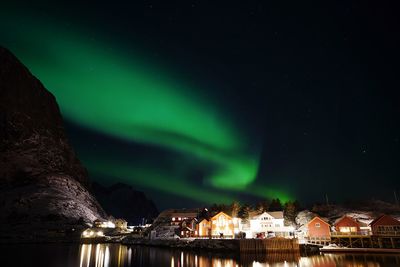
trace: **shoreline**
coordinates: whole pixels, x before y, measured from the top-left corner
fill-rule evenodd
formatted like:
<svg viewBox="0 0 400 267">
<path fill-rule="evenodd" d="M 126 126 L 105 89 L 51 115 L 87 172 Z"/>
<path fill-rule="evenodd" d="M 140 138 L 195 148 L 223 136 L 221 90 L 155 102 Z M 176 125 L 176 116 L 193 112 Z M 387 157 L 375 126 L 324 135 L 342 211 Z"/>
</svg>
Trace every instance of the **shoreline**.
<svg viewBox="0 0 400 267">
<path fill-rule="evenodd" d="M 319 249 L 321 253 L 339 253 L 337 254 L 344 253 L 358 253 L 363 254 L 361 253 L 370 254 L 376 254 L 374 253 L 381 254 L 400 254 L 400 249 L 395 249 L 377 248 L 321 248 Z"/>
</svg>

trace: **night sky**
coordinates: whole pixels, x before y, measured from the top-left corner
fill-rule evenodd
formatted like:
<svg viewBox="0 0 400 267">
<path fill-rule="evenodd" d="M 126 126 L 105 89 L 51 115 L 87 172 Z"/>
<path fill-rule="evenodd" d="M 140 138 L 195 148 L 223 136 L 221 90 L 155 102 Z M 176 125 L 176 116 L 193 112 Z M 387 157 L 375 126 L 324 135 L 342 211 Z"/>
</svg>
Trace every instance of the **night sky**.
<svg viewBox="0 0 400 267">
<path fill-rule="evenodd" d="M 34 4 L 17 2 L 0 6 L 0 44 L 10 49 L 56 97 L 63 115 L 68 136 L 79 157 L 89 171 L 90 179 L 106 185 L 121 181 L 143 191 L 154 200 L 159 208 L 184 207 L 215 203 L 228 203 L 234 200 L 253 202 L 263 198 L 297 199 L 304 204 L 325 200 L 325 193 L 334 202 L 356 199 L 378 198 L 393 202 L 393 193 L 400 186 L 400 98 L 399 71 L 400 53 L 399 15 L 396 8 L 379 2 L 353 1 L 334 2 L 318 1 L 308 4 L 303 1 L 242 1 L 236 4 L 231 1 L 184 1 L 178 2 L 132 1 L 128 4 L 117 1 L 98 2 L 38 1 Z"/>
</svg>

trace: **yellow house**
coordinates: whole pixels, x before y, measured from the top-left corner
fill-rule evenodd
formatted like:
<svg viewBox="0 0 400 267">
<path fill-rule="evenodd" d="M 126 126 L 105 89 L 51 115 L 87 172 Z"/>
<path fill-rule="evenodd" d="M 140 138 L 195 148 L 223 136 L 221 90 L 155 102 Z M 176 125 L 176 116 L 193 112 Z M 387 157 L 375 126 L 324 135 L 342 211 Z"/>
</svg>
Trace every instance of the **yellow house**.
<svg viewBox="0 0 400 267">
<path fill-rule="evenodd" d="M 232 217 L 231 217 L 223 212 L 219 212 L 208 221 L 209 220 L 203 219 L 198 225 L 198 235 L 201 237 L 207 237 L 211 236 L 216 237 L 233 237 L 234 235 L 234 225 Z"/>
<path fill-rule="evenodd" d="M 201 237 L 206 237 L 210 236 L 211 232 L 210 231 L 210 222 L 208 220 L 204 219 L 198 223 L 197 228 L 198 236 Z"/>
</svg>

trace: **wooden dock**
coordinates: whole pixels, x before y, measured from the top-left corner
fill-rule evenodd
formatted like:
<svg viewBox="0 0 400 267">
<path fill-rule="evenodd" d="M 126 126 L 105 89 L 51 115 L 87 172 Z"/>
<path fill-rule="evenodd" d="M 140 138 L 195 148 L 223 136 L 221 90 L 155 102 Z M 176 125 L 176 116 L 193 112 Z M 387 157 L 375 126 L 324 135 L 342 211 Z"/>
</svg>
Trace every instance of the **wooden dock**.
<svg viewBox="0 0 400 267">
<path fill-rule="evenodd" d="M 290 239 L 282 238 L 272 238 L 270 239 L 242 239 L 238 242 L 240 242 L 240 253 L 272 253 L 293 252 L 299 252 L 300 248 L 299 243 L 297 238 Z"/>
<path fill-rule="evenodd" d="M 319 249 L 321 250 L 319 251 L 326 253 L 389 253 L 400 254 L 400 249 L 395 249 L 375 248 L 342 248 L 328 247 L 324 247 Z"/>
<path fill-rule="evenodd" d="M 338 244 L 336 245 L 352 248 L 367 248 L 388 249 L 400 249 L 400 236 L 379 236 L 357 235 L 335 235 L 331 237 L 331 243 Z"/>
</svg>

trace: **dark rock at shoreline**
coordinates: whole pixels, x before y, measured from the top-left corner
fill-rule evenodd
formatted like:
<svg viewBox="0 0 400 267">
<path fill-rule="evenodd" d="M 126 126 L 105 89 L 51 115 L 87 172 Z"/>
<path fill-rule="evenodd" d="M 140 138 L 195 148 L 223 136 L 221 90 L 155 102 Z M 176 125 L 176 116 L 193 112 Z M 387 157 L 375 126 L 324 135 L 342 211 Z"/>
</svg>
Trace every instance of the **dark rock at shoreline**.
<svg viewBox="0 0 400 267">
<path fill-rule="evenodd" d="M 133 189 L 131 186 L 120 183 L 115 184 L 109 187 L 103 186 L 95 182 L 92 187 L 96 198 L 108 214 L 112 214 L 115 218 L 124 218 L 130 224 L 136 225 L 140 223 L 144 223 L 152 221 L 158 215 L 158 211 L 153 201 L 147 198 L 144 193 Z"/>
<path fill-rule="evenodd" d="M 50 238 L 59 239 L 66 236 L 68 231 L 74 232 L 78 228 L 83 227 L 85 222 L 90 222 L 97 218 L 105 218 L 106 214 L 96 200 L 88 190 L 89 182 L 86 169 L 81 165 L 67 139 L 64 131 L 63 122 L 55 97 L 48 91 L 44 87 L 14 55 L 5 48 L 0 47 L 0 239 L 45 240 L 47 236 Z"/>
</svg>

